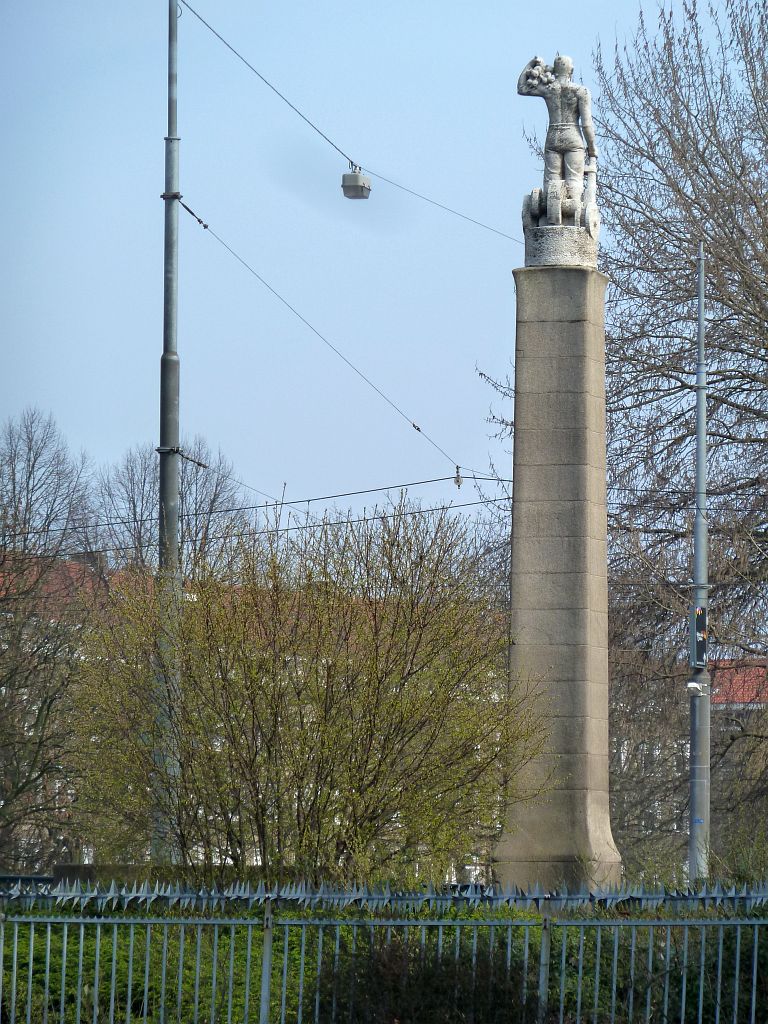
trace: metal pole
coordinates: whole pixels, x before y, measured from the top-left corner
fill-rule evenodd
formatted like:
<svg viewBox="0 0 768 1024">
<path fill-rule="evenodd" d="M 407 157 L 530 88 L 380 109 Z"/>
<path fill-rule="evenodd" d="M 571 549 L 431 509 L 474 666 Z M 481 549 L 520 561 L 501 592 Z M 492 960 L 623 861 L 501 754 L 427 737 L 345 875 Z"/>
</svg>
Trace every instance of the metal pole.
<svg viewBox="0 0 768 1024">
<path fill-rule="evenodd" d="M 537 1024 L 543 1024 L 547 1016 L 550 972 L 551 940 L 551 920 L 545 912 L 542 917 L 538 991 L 536 1019 Z"/>
<path fill-rule="evenodd" d="M 704 315 L 705 263 L 703 243 L 699 243 L 698 255 L 698 338 L 696 380 L 696 459 L 695 476 L 696 504 L 694 526 L 694 582 L 690 621 L 690 675 L 687 689 L 690 696 L 690 821 L 688 855 L 689 877 L 691 881 L 707 878 L 709 871 L 710 823 L 710 679 L 707 669 L 708 621 L 708 532 L 706 516 L 707 490 L 706 404 L 707 378 L 704 349 L 705 327 Z"/>
<path fill-rule="evenodd" d="M 273 918 L 271 900 L 268 896 L 265 901 L 263 929 L 262 965 L 261 980 L 259 1024 L 269 1024 L 271 1000 L 272 946 L 273 940 Z M 284 957 L 288 956 L 287 946 L 283 953 Z"/>
<path fill-rule="evenodd" d="M 160 398 L 160 477 L 159 546 L 161 571 L 171 576 L 178 575 L 179 560 L 178 545 L 179 523 L 179 363 L 177 348 L 178 287 L 179 140 L 177 133 L 177 0 L 169 0 L 168 87 L 168 134 L 165 140 L 165 191 L 164 296 L 163 351 L 161 359 Z"/>
<path fill-rule="evenodd" d="M 175 613 L 180 586 L 179 565 L 179 471 L 180 467 L 179 418 L 179 361 L 177 349 L 178 275 L 179 139 L 177 133 L 177 78 L 178 24 L 177 0 L 169 0 L 168 43 L 168 133 L 165 139 L 165 189 L 163 194 L 165 217 L 164 250 L 164 301 L 163 346 L 160 375 L 159 511 L 159 554 L 161 615 L 157 688 L 158 749 L 155 758 L 160 784 L 166 779 L 170 758 L 169 742 L 172 696 L 175 690 L 173 639 Z M 158 792 L 155 802 L 151 856 L 154 863 L 172 860 L 168 841 L 168 821 Z"/>
</svg>

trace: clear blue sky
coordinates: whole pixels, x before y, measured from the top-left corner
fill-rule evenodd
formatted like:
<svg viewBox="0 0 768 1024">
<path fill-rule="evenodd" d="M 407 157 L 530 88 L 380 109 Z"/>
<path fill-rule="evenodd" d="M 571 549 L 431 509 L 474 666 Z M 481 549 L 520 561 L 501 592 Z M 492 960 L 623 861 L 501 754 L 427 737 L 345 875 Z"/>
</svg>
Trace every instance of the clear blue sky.
<svg viewBox="0 0 768 1024">
<path fill-rule="evenodd" d="M 52 412 L 73 448 L 86 450 L 98 465 L 115 460 L 134 442 L 158 442 L 159 362 L 162 340 L 163 164 L 166 123 L 166 2 L 135 0 L 130 4 L 7 0 L 0 8 L 0 114 L 4 153 L 0 166 L 4 240 L 0 293 L 6 359 L 0 381 L 0 408 L 4 419 L 31 404 Z M 436 209 L 378 180 L 367 203 L 343 200 L 339 185 L 347 165 L 187 11 L 179 20 L 181 188 L 187 203 L 463 467 L 506 469 L 509 458 L 486 421 L 493 396 L 475 368 L 503 377 L 510 369 L 514 342 L 513 268 L 523 263 L 522 246 Z M 631 33 L 638 12 L 635 0 L 613 3 L 400 0 L 352 5 L 347 1 L 273 3 L 194 0 L 191 5 L 340 146 L 363 165 L 518 238 L 522 195 L 540 182 L 540 169 L 522 134 L 547 122 L 543 102 L 516 96 L 516 76 L 534 53 L 550 61 L 558 49 L 574 57 L 577 76 L 591 86 L 591 55 L 599 34 L 606 45 Z M 241 480 L 267 492 L 297 498 L 451 474 L 453 468 L 186 214 L 181 215 L 179 348 L 182 362 L 181 420 L 186 435 L 200 434 L 231 458 Z M 438 485 L 413 492 L 426 500 L 471 500 L 472 492 Z"/>
</svg>

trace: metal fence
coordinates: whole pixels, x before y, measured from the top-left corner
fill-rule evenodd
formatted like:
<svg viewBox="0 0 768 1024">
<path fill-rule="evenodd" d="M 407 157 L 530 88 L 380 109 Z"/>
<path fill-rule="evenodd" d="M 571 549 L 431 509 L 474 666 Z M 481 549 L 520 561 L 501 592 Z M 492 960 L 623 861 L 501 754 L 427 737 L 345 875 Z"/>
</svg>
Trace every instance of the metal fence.
<svg viewBox="0 0 768 1024">
<path fill-rule="evenodd" d="M 484 899 L 488 891 L 417 894 L 291 890 L 183 893 L 172 889 L 112 890 L 0 891 L 0 1022 L 99 1024 L 151 1022 L 195 1024 L 364 1021 L 374 1024 L 414 1024 L 419 1021 L 526 1022 L 698 1022 L 763 1024 L 768 1018 L 768 924 L 761 891 L 669 895 L 666 901 L 651 893 L 655 912 L 629 917 L 631 901 L 580 894 L 558 896 L 510 894 L 490 909 Z M 530 906 L 509 915 L 509 903 L 521 900 Z"/>
</svg>

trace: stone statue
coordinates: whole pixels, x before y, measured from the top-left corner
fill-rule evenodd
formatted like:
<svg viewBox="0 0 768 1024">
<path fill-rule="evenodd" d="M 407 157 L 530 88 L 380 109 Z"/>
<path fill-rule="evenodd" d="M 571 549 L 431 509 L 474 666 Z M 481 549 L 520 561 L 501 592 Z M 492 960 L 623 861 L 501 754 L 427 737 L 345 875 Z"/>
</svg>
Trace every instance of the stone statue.
<svg viewBox="0 0 768 1024">
<path fill-rule="evenodd" d="M 568 197 L 579 198 L 583 189 L 585 158 L 585 145 L 590 158 L 598 158 L 591 112 L 591 97 L 586 87 L 572 83 L 573 63 L 569 57 L 558 55 L 552 68 L 546 66 L 541 58 L 535 57 L 524 68 L 518 81 L 518 93 L 522 95 L 540 96 L 545 99 L 550 119 L 545 144 L 544 192 L 555 181 L 565 181 Z"/>
<path fill-rule="evenodd" d="M 550 68 L 540 57 L 534 57 L 521 72 L 517 88 L 520 95 L 543 97 L 547 106 L 549 122 L 544 149 L 545 163 L 543 189 L 534 189 L 524 202 L 523 223 L 526 234 L 527 264 L 529 243 L 532 263 L 551 262 L 562 257 L 562 262 L 596 265 L 596 246 L 600 220 L 596 201 L 597 149 L 591 110 L 591 97 L 587 88 L 572 81 L 573 63 L 569 57 L 558 55 Z M 562 233 L 564 227 L 580 229 L 586 232 L 588 240 Z M 559 228 L 557 237 L 539 235 L 539 229 Z"/>
</svg>

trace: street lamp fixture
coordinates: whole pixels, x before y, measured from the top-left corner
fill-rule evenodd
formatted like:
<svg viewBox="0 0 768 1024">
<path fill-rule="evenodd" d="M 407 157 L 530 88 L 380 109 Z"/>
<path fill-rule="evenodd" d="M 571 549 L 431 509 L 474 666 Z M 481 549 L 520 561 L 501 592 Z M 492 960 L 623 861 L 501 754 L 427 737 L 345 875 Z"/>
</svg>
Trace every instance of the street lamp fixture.
<svg viewBox="0 0 768 1024">
<path fill-rule="evenodd" d="M 351 199 L 367 199 L 371 191 L 371 182 L 369 177 L 363 174 L 361 168 L 355 164 L 350 164 L 350 171 L 342 175 L 342 189 L 344 197 Z"/>
</svg>

